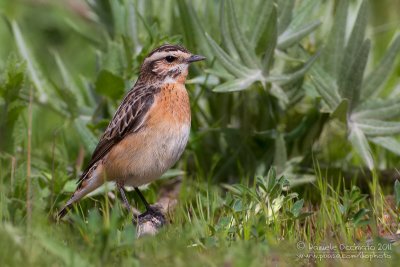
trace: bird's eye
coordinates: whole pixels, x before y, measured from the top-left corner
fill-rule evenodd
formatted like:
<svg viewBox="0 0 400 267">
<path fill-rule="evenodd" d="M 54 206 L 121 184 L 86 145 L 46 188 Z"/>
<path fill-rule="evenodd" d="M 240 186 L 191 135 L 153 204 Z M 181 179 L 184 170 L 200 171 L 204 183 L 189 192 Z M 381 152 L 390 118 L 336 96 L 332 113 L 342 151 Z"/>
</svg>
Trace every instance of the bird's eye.
<svg viewBox="0 0 400 267">
<path fill-rule="evenodd" d="M 166 56 L 165 60 L 170 63 L 173 62 L 176 58 L 177 57 L 171 56 Z"/>
</svg>

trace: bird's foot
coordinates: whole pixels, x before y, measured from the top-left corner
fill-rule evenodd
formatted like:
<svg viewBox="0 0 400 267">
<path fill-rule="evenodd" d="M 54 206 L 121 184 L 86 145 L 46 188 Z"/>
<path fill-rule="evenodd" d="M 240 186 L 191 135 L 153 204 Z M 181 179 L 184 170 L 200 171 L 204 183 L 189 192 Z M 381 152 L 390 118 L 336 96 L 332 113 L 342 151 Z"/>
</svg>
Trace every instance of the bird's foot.
<svg viewBox="0 0 400 267">
<path fill-rule="evenodd" d="M 162 211 L 160 206 L 158 205 L 151 205 L 147 210 L 147 211 L 143 213 L 138 216 L 137 225 L 137 236 L 139 237 L 145 235 L 155 235 L 166 223 L 167 222 L 165 216 Z"/>
</svg>

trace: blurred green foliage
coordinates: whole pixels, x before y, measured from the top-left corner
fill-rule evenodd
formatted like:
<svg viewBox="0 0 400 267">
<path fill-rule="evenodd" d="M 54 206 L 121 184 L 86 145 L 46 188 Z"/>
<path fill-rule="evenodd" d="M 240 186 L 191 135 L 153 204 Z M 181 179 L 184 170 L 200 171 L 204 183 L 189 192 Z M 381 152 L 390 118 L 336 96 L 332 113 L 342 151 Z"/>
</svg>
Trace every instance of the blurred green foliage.
<svg viewBox="0 0 400 267">
<path fill-rule="evenodd" d="M 310 174 L 306 169 L 312 167 L 311 155 L 328 165 L 330 160 L 318 145 L 330 137 L 321 134 L 343 111 L 357 90 L 355 85 L 339 77 L 344 102 L 339 105 L 326 90 L 335 75 L 336 65 L 348 66 L 348 79 L 353 81 L 356 76 L 353 66 L 360 66 L 360 59 L 366 61 L 369 48 L 351 65 L 352 58 L 361 46 L 358 40 L 362 40 L 368 19 L 366 14 L 369 9 L 366 5 L 355 26 L 349 42 L 345 51 L 344 43 L 351 30 L 346 18 L 353 22 L 360 2 L 341 1 L 339 6 L 325 3 L 285 1 L 274 4 L 270 1 L 257 1 L 246 7 L 243 1 L 190 2 L 179 0 L 158 2 L 148 1 L 93 1 L 87 5 L 80 1 L 68 1 L 61 3 L 54 1 L 19 1 L 2 3 L 6 25 L 2 31 L 9 41 L 2 47 L 21 56 L 27 63 L 27 69 L 35 90 L 34 99 L 40 106 L 33 116 L 49 116 L 48 131 L 34 131 L 34 137 L 44 141 L 41 145 L 51 147 L 54 130 L 60 135 L 75 129 L 66 138 L 73 138 L 75 146 L 64 148 L 71 153 L 70 162 L 76 157 L 76 146 L 80 143 L 87 147 L 86 155 L 89 156 L 93 145 L 84 140 L 95 140 L 113 113 L 124 93 L 129 90 L 137 76 L 141 61 L 151 49 L 163 43 L 182 43 L 192 51 L 208 56 L 207 65 L 192 69 L 188 87 L 192 98 L 193 129 L 184 167 L 190 174 L 208 170 L 205 175 L 221 181 L 232 181 L 243 175 L 250 177 L 256 174 L 265 174 L 270 165 L 274 165 L 294 179 Z M 399 46 L 398 38 L 375 73 L 376 78 L 367 78 L 365 95 L 379 94 L 378 89 L 386 96 L 396 88 L 389 70 L 395 62 Z M 366 120 L 374 125 L 362 127 L 381 127 L 384 136 L 374 132 L 371 140 L 397 154 L 400 146 L 395 139 L 385 135 L 397 133 L 397 123 L 376 121 L 367 116 Z M 369 167 L 373 167 L 373 155 L 364 135 L 369 133 L 350 128 L 350 140 L 356 149 L 348 152 L 354 163 L 358 164 L 357 151 Z M 377 108 L 388 104 L 383 100 L 376 104 L 367 101 L 364 111 L 377 114 Z M 332 11 L 325 25 L 320 28 L 320 15 Z M 393 37 L 397 29 L 389 19 L 388 30 Z M 325 103 L 332 109 L 333 117 L 326 115 Z M 260 16 L 251 16 L 252 7 L 260 11 Z M 32 13 L 42 14 L 33 22 Z M 313 76 L 307 79 L 307 71 L 311 68 Z M 216 94 L 211 91 L 222 92 L 237 91 L 233 93 Z M 391 98 L 390 103 L 396 109 L 397 102 Z M 384 161 L 385 167 L 390 167 L 392 161 Z M 322 39 L 305 38 L 312 35 Z M 380 86 L 386 79 L 388 86 Z M 323 72 L 319 65 L 327 66 Z M 357 76 L 363 78 L 362 69 Z M 47 15 L 45 9 L 54 11 Z M 320 58 L 316 51 L 323 51 Z M 317 64 L 312 68 L 317 57 Z"/>
</svg>

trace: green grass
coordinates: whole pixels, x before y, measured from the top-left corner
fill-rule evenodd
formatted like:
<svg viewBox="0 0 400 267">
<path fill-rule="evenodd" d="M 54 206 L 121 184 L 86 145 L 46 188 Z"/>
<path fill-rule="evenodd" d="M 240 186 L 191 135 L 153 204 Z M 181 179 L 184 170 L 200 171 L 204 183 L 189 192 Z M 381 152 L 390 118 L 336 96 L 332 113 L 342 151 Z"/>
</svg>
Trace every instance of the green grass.
<svg viewBox="0 0 400 267">
<path fill-rule="evenodd" d="M 20 206 L 20 209 L 2 208 L 2 217 L 0 250 L 2 262 L 7 266 L 34 265 L 67 266 L 132 265 L 149 266 L 160 264 L 167 266 L 185 266 L 189 263 L 194 266 L 217 266 L 228 264 L 235 266 L 259 266 L 265 264 L 307 264 L 315 261 L 322 264 L 337 264 L 364 265 L 380 263 L 388 264 L 396 262 L 400 255 L 399 247 L 390 243 L 384 236 L 389 237 L 397 228 L 397 218 L 381 197 L 382 191 L 371 181 L 371 191 L 375 194 L 362 194 L 356 186 L 344 190 L 344 179 L 334 189 L 321 174 L 315 183 L 308 185 L 305 194 L 312 194 L 313 198 L 318 199 L 315 203 L 307 201 L 304 205 L 295 192 L 287 186 L 285 179 L 275 179 L 273 172 L 267 177 L 258 177 L 256 183 L 247 185 L 239 184 L 229 186 L 227 191 L 217 186 L 186 180 L 182 188 L 177 208 L 170 216 L 170 224 L 155 237 L 135 238 L 135 230 L 130 221 L 130 216 L 122 207 L 119 201 L 114 200 L 105 195 L 83 200 L 83 204 L 99 203 L 87 212 L 81 209 L 84 205 L 76 207 L 67 221 L 56 224 L 51 219 L 54 214 L 45 211 L 41 196 L 33 195 L 33 209 L 31 222 L 27 224 L 27 218 L 17 214 L 25 209 L 25 202 L 11 197 L 11 188 L 3 183 L 1 194 L 1 200 L 7 199 L 9 206 Z M 327 253 L 316 253 L 317 258 L 337 254 L 350 255 L 351 247 L 345 251 L 338 249 L 343 246 L 354 246 L 354 244 L 371 246 L 357 251 L 369 255 L 375 254 L 382 257 L 385 252 L 390 259 L 376 259 L 371 261 L 358 257 L 351 259 L 301 259 L 312 253 L 308 246 L 338 246 Z M 301 244 L 307 245 L 303 250 Z"/>
<path fill-rule="evenodd" d="M 397 0 L 374 1 L 254 0 L 197 1 L 179 0 L 99 0 L 76 6 L 70 1 L 1 1 L 0 49 L 0 266 L 214 266 L 325 265 L 395 265 L 400 258 L 399 235 L 400 183 L 395 181 L 398 176 L 400 119 L 398 83 L 400 44 Z M 77 178 L 87 162 L 97 141 L 123 96 L 136 80 L 141 62 L 152 49 L 163 43 L 180 43 L 195 53 L 207 56 L 207 60 L 191 68 L 187 88 L 191 99 L 192 129 L 189 143 L 181 160 L 162 180 L 148 186 L 144 193 L 149 202 L 155 203 L 171 177 L 183 177 L 176 208 L 168 214 L 169 224 L 153 237 L 138 238 L 129 213 L 124 209 L 114 188 L 104 188 L 76 205 L 63 221 L 57 223 L 53 217 L 73 192 Z M 133 191 L 127 194 L 133 206 L 143 212 L 144 208 Z"/>
</svg>

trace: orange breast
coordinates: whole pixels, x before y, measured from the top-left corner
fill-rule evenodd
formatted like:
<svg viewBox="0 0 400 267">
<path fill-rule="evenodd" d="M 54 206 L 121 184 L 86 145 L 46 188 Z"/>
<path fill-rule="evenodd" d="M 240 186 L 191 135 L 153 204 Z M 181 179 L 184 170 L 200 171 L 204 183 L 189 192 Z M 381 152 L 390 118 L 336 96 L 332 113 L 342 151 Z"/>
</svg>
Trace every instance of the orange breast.
<svg viewBox="0 0 400 267">
<path fill-rule="evenodd" d="M 162 122 L 168 122 L 168 123 L 181 125 L 182 124 L 190 124 L 191 118 L 189 97 L 184 84 L 176 83 L 169 83 L 164 86 L 159 94 L 157 94 L 155 101 L 155 106 L 148 118 L 148 122 L 146 124 L 150 126 L 154 126 L 154 124 L 158 124 Z"/>
<path fill-rule="evenodd" d="M 172 84 L 167 84 L 156 96 L 154 103 L 145 119 L 144 125 L 139 132 L 127 136 L 110 151 L 105 162 L 105 168 L 107 175 L 107 179 L 112 180 L 117 179 L 123 181 L 126 185 L 139 186 L 143 184 L 148 183 L 159 177 L 177 161 L 181 155 L 186 145 L 189 134 L 191 117 L 189 99 L 184 85 L 177 86 Z"/>
</svg>

